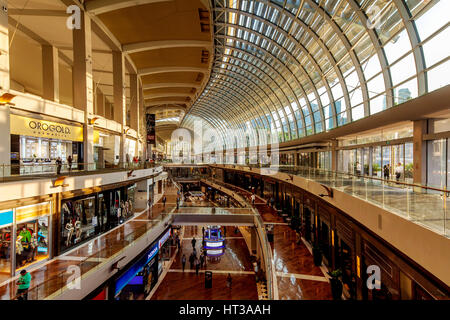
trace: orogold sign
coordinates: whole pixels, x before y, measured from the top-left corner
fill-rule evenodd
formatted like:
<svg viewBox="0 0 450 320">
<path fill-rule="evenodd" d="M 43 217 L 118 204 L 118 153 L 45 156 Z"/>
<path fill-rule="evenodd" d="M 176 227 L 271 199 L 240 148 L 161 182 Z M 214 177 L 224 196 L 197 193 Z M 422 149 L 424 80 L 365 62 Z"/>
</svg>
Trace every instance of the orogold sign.
<svg viewBox="0 0 450 320">
<path fill-rule="evenodd" d="M 83 141 L 83 128 L 79 126 L 68 125 L 49 121 L 35 119 L 11 114 L 11 134 L 55 139 L 75 141 Z"/>
</svg>

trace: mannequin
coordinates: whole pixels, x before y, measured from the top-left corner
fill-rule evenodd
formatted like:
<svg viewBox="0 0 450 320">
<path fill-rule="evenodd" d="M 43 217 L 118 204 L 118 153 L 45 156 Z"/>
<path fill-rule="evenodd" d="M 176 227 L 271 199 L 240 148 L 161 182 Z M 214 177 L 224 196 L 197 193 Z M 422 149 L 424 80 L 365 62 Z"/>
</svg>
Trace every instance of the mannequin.
<svg viewBox="0 0 450 320">
<path fill-rule="evenodd" d="M 31 237 L 30 244 L 30 257 L 31 262 L 35 261 L 35 258 L 38 245 L 37 236 L 38 235 L 34 232 Z"/>
<path fill-rule="evenodd" d="M 66 241 L 66 247 L 69 247 L 71 243 L 74 230 L 74 228 L 73 224 L 69 221 L 66 225 L 65 228 L 68 232 L 67 238 Z"/>
<path fill-rule="evenodd" d="M 82 230 L 81 227 L 81 221 L 79 220 L 77 220 L 74 225 L 76 231 L 75 232 L 75 240 L 76 242 L 80 241 L 81 237 Z"/>
</svg>

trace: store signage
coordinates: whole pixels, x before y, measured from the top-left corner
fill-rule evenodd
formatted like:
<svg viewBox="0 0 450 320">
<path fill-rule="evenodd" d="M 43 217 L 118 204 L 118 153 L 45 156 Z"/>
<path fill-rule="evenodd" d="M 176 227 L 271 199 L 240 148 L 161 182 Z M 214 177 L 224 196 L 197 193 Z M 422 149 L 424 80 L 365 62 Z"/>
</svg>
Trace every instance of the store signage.
<svg viewBox="0 0 450 320">
<path fill-rule="evenodd" d="M 147 144 L 156 145 L 156 132 L 155 128 L 156 124 L 155 119 L 155 114 L 146 114 L 146 122 Z"/>
<path fill-rule="evenodd" d="M 144 268 L 144 266 L 148 264 L 157 253 L 159 249 L 158 243 L 155 243 L 151 248 L 144 256 L 127 270 L 121 277 L 117 279 L 115 287 L 115 296 L 120 293 L 120 292 L 136 275 L 139 272 Z"/>
<path fill-rule="evenodd" d="M 48 203 L 41 203 L 39 204 L 33 205 L 17 208 L 16 209 L 16 222 L 18 223 L 36 218 L 43 216 L 50 215 L 50 204 Z"/>
<path fill-rule="evenodd" d="M 218 248 L 223 246 L 223 241 L 217 242 L 208 242 L 208 240 L 206 243 L 206 247 L 211 248 Z"/>
<path fill-rule="evenodd" d="M 13 222 L 13 210 L 7 210 L 5 211 L 1 211 L 0 214 L 0 227 L 12 224 Z"/>
<path fill-rule="evenodd" d="M 19 135 L 55 139 L 83 142 L 83 127 L 64 124 L 48 121 L 20 116 L 12 114 L 10 116 L 11 134 L 15 134 Z"/>
<path fill-rule="evenodd" d="M 161 248 L 170 236 L 170 228 L 161 238 L 159 241 L 159 249 Z"/>
</svg>

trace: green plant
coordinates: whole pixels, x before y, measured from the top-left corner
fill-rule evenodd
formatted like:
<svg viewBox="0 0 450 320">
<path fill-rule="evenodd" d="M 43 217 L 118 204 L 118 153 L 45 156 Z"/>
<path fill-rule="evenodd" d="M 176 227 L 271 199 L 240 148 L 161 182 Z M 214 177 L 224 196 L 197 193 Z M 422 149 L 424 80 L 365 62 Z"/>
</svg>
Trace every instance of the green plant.
<svg viewBox="0 0 450 320">
<path fill-rule="evenodd" d="M 379 172 L 381 169 L 380 165 L 377 163 L 373 163 L 372 166 L 372 171 L 375 172 Z"/>
</svg>

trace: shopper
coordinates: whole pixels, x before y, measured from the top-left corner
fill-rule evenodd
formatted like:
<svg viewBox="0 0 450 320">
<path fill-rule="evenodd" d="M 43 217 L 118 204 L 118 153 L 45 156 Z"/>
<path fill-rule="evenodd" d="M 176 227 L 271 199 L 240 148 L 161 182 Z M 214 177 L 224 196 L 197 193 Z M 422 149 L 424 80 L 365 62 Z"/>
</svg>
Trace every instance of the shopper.
<svg viewBox="0 0 450 320">
<path fill-rule="evenodd" d="M 191 241 L 191 243 L 194 250 L 196 245 L 196 240 L 194 236 L 192 240 Z"/>
<path fill-rule="evenodd" d="M 191 254 L 189 258 L 190 265 L 190 269 L 193 269 L 194 267 L 194 262 L 195 256 L 194 258 L 194 253 L 191 253 Z"/>
<path fill-rule="evenodd" d="M 184 273 L 186 261 L 186 257 L 184 253 L 181 260 L 182 265 L 182 269 Z"/>
<path fill-rule="evenodd" d="M 401 163 L 399 162 L 396 167 L 395 169 L 396 181 L 399 181 L 403 173 L 403 167 Z"/>
<path fill-rule="evenodd" d="M 177 196 L 176 204 L 176 208 L 178 211 L 179 208 L 180 198 L 181 197 Z"/>
<path fill-rule="evenodd" d="M 389 164 L 385 165 L 384 164 L 383 169 L 384 179 L 389 180 L 390 172 Z"/>
<path fill-rule="evenodd" d="M 176 242 L 178 250 L 181 250 L 181 241 L 178 235 L 176 241 Z"/>
<path fill-rule="evenodd" d="M 232 287 L 232 278 L 230 273 L 228 273 L 227 280 L 226 279 L 227 283 L 227 286 L 230 290 Z"/>
<path fill-rule="evenodd" d="M 23 270 L 20 272 L 20 276 L 17 282 L 18 288 L 17 292 L 18 300 L 28 300 L 28 291 L 30 286 L 31 278 L 31 274 L 26 271 L 27 270 Z"/>
<path fill-rule="evenodd" d="M 71 171 L 71 169 L 73 160 L 70 154 L 67 159 L 68 165 L 68 169 L 70 173 Z"/>
<path fill-rule="evenodd" d="M 205 258 L 203 252 L 200 256 L 200 266 L 202 269 L 204 264 Z"/>
<path fill-rule="evenodd" d="M 165 197 L 164 195 L 162 200 L 164 208 L 165 208 L 166 202 L 167 201 L 166 196 Z"/>
<path fill-rule="evenodd" d="M 255 204 L 256 197 L 255 194 L 252 194 L 251 196 L 251 200 L 253 207 Z"/>
<path fill-rule="evenodd" d="M 61 174 L 62 162 L 62 161 L 60 157 L 58 157 L 56 161 L 57 169 L 57 175 L 60 175 Z"/>
<path fill-rule="evenodd" d="M 195 261 L 196 274 L 198 277 L 200 266 L 200 259 L 196 258 Z"/>
</svg>

